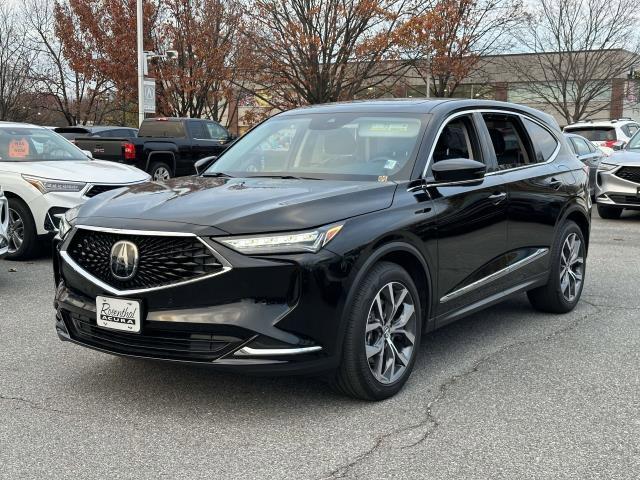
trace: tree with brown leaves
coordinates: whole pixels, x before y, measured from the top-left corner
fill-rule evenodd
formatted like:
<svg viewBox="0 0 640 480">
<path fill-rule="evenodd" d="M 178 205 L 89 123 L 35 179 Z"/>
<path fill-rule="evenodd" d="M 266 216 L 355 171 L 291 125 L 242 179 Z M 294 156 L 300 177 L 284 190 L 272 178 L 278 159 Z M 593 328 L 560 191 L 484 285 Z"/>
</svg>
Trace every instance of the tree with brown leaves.
<svg viewBox="0 0 640 480">
<path fill-rule="evenodd" d="M 446 97 L 455 96 L 457 86 L 472 74 L 479 76 L 478 70 L 480 57 L 507 50 L 513 43 L 510 34 L 524 18 L 521 0 L 437 0 L 427 8 L 413 16 L 397 30 L 396 37 L 413 69 L 428 87 L 431 95 L 437 97 Z"/>
<path fill-rule="evenodd" d="M 408 0 L 254 0 L 249 11 L 250 27 L 247 31 L 257 59 L 250 74 L 252 84 L 249 89 L 263 101 L 274 107 L 282 109 L 303 104 L 312 104 L 352 99 L 369 87 L 386 82 L 401 69 L 398 62 L 386 62 L 395 56 L 392 33 L 401 20 Z"/>
</svg>

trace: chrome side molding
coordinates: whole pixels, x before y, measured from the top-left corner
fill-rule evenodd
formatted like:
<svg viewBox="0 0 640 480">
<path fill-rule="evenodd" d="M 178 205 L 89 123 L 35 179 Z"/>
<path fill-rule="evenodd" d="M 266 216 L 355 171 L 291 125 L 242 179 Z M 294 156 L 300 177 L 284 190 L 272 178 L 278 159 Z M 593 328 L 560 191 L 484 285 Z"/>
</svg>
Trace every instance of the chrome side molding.
<svg viewBox="0 0 640 480">
<path fill-rule="evenodd" d="M 234 356 L 269 356 L 292 355 L 296 355 L 315 352 L 322 350 L 322 346 L 314 346 L 295 348 L 262 349 L 253 348 L 245 346 L 233 353 Z"/>
<path fill-rule="evenodd" d="M 519 269 L 548 254 L 549 250 L 548 248 L 540 248 L 530 255 L 510 265 L 487 276 L 448 294 L 444 296 L 440 299 L 440 303 L 444 303 L 482 287 Z"/>
</svg>

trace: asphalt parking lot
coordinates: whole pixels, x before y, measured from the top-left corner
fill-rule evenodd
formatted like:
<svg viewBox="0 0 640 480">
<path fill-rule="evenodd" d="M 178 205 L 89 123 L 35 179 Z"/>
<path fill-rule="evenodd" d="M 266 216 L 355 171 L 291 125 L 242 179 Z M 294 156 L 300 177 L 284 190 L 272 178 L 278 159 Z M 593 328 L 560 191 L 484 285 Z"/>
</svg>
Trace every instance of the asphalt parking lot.
<svg viewBox="0 0 640 480">
<path fill-rule="evenodd" d="M 416 368 L 405 389 L 393 399 L 379 403 L 366 403 L 340 397 L 317 380 L 301 378 L 252 378 L 217 373 L 204 368 L 118 358 L 57 341 L 53 325 L 53 293 L 50 257 L 26 263 L 0 261 L 0 478 L 166 478 L 319 479 L 323 478 L 624 479 L 640 479 L 640 213 L 626 213 L 620 221 L 604 221 L 594 216 L 584 298 L 574 312 L 561 316 L 534 313 L 523 296 L 425 336 Z"/>
</svg>

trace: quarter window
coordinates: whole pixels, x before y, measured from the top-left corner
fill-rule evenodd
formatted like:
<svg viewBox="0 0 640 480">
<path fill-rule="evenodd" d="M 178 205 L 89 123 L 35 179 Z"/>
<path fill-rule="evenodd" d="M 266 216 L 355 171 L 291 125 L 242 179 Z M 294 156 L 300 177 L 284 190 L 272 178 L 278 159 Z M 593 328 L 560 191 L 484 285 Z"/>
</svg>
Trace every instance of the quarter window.
<svg viewBox="0 0 640 480">
<path fill-rule="evenodd" d="M 579 156 L 587 155 L 591 153 L 588 145 L 587 142 L 581 139 L 577 138 L 571 138 L 571 142 L 573 143 L 574 147 L 575 153 Z"/>
<path fill-rule="evenodd" d="M 539 163 L 549 161 L 558 146 L 558 141 L 548 130 L 536 123 L 526 118 L 523 120 L 532 143 L 535 153 L 536 161 Z M 587 144 L 581 140 L 585 148 Z"/>
</svg>

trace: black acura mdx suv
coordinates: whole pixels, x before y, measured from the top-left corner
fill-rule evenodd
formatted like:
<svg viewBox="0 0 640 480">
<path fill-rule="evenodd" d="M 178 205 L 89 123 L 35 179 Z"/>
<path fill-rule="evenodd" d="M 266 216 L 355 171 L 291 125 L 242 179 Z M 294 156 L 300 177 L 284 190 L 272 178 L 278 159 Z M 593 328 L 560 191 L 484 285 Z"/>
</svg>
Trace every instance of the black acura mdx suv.
<svg viewBox="0 0 640 480">
<path fill-rule="evenodd" d="M 422 334 L 524 291 L 535 308 L 548 312 L 564 313 L 574 309 L 583 289 L 590 225 L 589 176 L 583 164 L 573 154 L 554 119 L 538 111 L 500 101 L 448 100 L 369 101 L 315 106 L 282 113 L 257 126 L 216 159 L 199 161 L 200 175 L 159 183 L 153 182 L 103 193 L 65 215 L 55 246 L 56 326 L 60 339 L 114 354 L 207 364 L 240 372 L 324 374 L 344 393 L 364 399 L 383 399 L 396 393 L 408 379 L 419 350 Z"/>
</svg>

